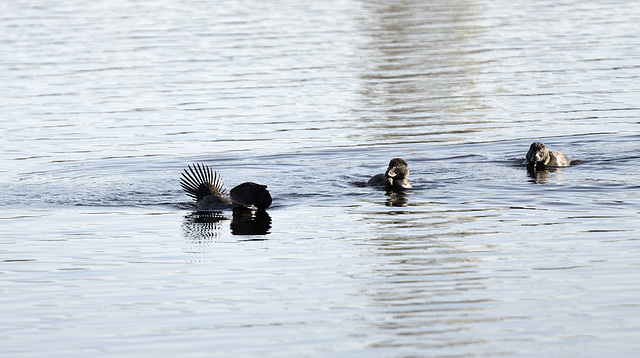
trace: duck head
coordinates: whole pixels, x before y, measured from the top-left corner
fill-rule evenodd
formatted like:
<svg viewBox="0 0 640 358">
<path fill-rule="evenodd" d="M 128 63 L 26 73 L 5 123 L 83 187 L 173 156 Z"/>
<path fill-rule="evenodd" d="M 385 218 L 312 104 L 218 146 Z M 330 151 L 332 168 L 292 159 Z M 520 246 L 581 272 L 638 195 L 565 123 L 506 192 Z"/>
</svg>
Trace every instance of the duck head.
<svg viewBox="0 0 640 358">
<path fill-rule="evenodd" d="M 405 160 L 401 158 L 393 158 L 390 162 L 387 170 L 385 174 L 388 184 L 391 189 L 407 189 L 412 187 L 408 181 L 409 171 L 408 166 Z"/>
<path fill-rule="evenodd" d="M 259 209 L 266 209 L 272 204 L 272 198 L 268 190 L 266 185 L 262 185 L 251 182 L 245 182 L 231 189 L 230 194 L 231 201 L 235 204 L 240 206 L 249 207 L 254 206 Z"/>
<path fill-rule="evenodd" d="M 526 155 L 526 159 L 530 165 L 545 165 L 549 162 L 550 158 L 549 152 L 545 145 L 541 142 L 535 142 L 531 144 L 531 145 L 529 150 Z"/>
</svg>

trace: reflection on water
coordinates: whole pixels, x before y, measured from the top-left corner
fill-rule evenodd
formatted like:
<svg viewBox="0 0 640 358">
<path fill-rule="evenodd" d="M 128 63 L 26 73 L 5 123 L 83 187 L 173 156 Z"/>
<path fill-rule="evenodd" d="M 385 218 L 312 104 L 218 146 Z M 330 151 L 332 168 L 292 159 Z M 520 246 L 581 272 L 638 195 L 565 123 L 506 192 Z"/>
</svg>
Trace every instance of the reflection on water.
<svg viewBox="0 0 640 358">
<path fill-rule="evenodd" d="M 369 54 L 366 69 L 360 75 L 362 98 L 364 102 L 359 114 L 363 121 L 370 122 L 367 133 L 377 142 L 435 141 L 444 136 L 450 141 L 461 134 L 478 131 L 477 125 L 485 120 L 476 111 L 484 107 L 475 88 L 474 77 L 483 67 L 469 55 L 473 42 L 483 30 L 473 21 L 481 7 L 474 2 L 367 2 L 365 7 L 370 15 L 362 25 L 367 28 L 369 39 L 362 51 Z M 430 230 L 428 221 L 416 220 L 413 212 L 392 210 L 393 220 L 371 218 L 378 223 L 375 230 L 395 232 L 393 236 L 375 239 L 376 254 L 389 259 L 371 274 L 384 277 L 385 284 L 376 283 L 368 287 L 365 293 L 370 296 L 378 316 L 371 321 L 375 328 L 384 332 L 384 337 L 370 346 L 380 349 L 407 348 L 427 349 L 474 344 L 476 339 L 452 338 L 452 333 L 468 330 L 482 316 L 483 308 L 475 298 L 478 294 L 468 292 L 486 288 L 472 259 L 455 249 L 416 233 Z M 387 192 L 386 207 L 409 207 L 409 196 L 418 188 L 401 192 Z M 405 235 L 398 235 L 405 228 L 413 228 Z M 405 153 L 393 153 L 395 157 Z"/>
<path fill-rule="evenodd" d="M 546 167 L 546 166 L 527 164 L 526 169 L 528 174 L 531 179 L 531 182 L 538 184 L 549 184 L 549 179 L 550 173 L 554 173 L 554 178 L 556 182 L 562 179 L 562 174 L 565 170 L 565 168 L 559 167 Z"/>
<path fill-rule="evenodd" d="M 201 211 L 195 211 L 184 217 L 182 227 L 182 231 L 184 236 L 195 242 L 208 242 L 215 241 L 220 235 L 221 226 L 223 221 L 229 219 L 224 216 L 222 212 L 207 211 L 209 212 Z"/>
<path fill-rule="evenodd" d="M 387 206 L 398 207 L 405 207 L 409 205 L 409 195 L 407 191 L 387 191 L 386 194 L 388 197 L 386 204 Z"/>
<path fill-rule="evenodd" d="M 376 238 L 370 243 L 376 247 L 375 255 L 384 258 L 384 264 L 372 270 L 372 275 L 379 277 L 386 283 L 381 286 L 377 280 L 362 291 L 370 297 L 372 305 L 379 316 L 371 324 L 385 337 L 372 343 L 371 347 L 382 349 L 406 348 L 423 349 L 432 349 L 462 346 L 478 343 L 480 338 L 459 333 L 473 330 L 473 326 L 480 322 L 491 319 L 486 317 L 486 303 L 492 300 L 480 291 L 487 290 L 487 280 L 479 273 L 477 260 L 468 252 L 426 236 L 420 237 L 397 236 Z"/>
<path fill-rule="evenodd" d="M 483 64 L 473 59 L 473 43 L 481 34 L 483 30 L 474 19 L 480 14 L 482 6 L 475 2 L 396 2 L 376 1 L 366 3 L 365 8 L 370 15 L 363 19 L 362 27 L 369 36 L 369 41 L 361 48 L 367 55 L 364 69 L 360 75 L 363 105 L 358 110 L 362 121 L 369 122 L 367 135 L 375 134 L 374 139 L 381 142 L 395 141 L 401 138 L 405 140 L 418 136 L 434 140 L 439 137 L 479 131 L 474 124 L 484 120 L 476 111 L 485 107 L 475 88 L 474 76 L 482 70 Z M 453 124 L 459 125 L 455 127 L 445 127 Z"/>
<path fill-rule="evenodd" d="M 271 228 L 271 216 L 264 210 L 252 210 L 250 209 L 237 207 L 233 209 L 233 217 L 230 225 L 232 234 L 235 235 L 268 235 Z"/>
<path fill-rule="evenodd" d="M 192 240 L 203 241 L 209 241 L 214 240 L 219 237 L 223 221 L 230 219 L 222 212 L 214 211 L 197 211 L 185 216 L 183 224 L 183 234 Z M 237 207 L 233 209 L 230 227 L 232 235 L 268 235 L 271 228 L 271 217 L 265 210 L 255 210 Z"/>
</svg>

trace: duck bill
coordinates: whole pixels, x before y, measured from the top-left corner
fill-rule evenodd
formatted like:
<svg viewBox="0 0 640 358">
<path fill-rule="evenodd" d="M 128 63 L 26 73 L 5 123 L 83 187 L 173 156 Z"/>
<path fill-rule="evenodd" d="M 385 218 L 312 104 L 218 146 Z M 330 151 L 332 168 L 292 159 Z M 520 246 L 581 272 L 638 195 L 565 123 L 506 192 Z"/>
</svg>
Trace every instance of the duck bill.
<svg viewBox="0 0 640 358">
<path fill-rule="evenodd" d="M 408 189 L 413 188 L 407 180 L 403 180 L 401 181 L 396 182 L 397 185 L 404 189 Z"/>
</svg>

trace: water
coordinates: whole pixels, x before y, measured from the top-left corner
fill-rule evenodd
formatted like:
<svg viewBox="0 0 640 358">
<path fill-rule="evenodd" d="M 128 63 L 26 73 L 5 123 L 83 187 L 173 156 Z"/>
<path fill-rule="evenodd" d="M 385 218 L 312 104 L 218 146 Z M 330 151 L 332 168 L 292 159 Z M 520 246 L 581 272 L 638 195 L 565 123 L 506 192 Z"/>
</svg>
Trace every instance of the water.
<svg viewBox="0 0 640 358">
<path fill-rule="evenodd" d="M 33 0 L 0 4 L 2 151 L 0 155 L 0 301 L 2 305 L 0 352 L 8 356 L 445 356 L 633 356 L 640 349 L 638 316 L 639 216 L 639 43 L 637 37 L 640 5 L 624 2 L 364 2 L 341 0 L 325 2 L 174 2 L 50 2 Z M 275 201 L 266 214 L 224 212 L 207 217 L 196 215 L 179 185 L 180 170 L 197 161 L 214 167 L 230 188 L 246 180 L 268 184 Z M 413 190 L 404 194 L 389 194 L 361 186 L 371 175 L 381 173 L 394 155 L 408 160 Z M 529 176 L 522 164 L 528 145 L 538 139 L 582 164 Z"/>
</svg>

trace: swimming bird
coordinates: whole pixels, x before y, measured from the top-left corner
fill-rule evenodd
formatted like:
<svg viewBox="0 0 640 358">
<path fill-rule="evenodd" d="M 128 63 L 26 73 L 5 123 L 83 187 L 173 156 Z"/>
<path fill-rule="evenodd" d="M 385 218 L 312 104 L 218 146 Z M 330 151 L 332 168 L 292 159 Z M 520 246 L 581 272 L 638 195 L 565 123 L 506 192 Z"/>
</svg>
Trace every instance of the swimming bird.
<svg viewBox="0 0 640 358">
<path fill-rule="evenodd" d="M 531 145 L 529 150 L 526 155 L 528 165 L 536 166 L 536 165 L 561 167 L 562 166 L 570 166 L 571 160 L 567 156 L 560 152 L 556 150 L 551 150 L 546 148 L 545 144 L 541 142 L 535 142 L 531 144 Z"/>
<path fill-rule="evenodd" d="M 409 170 L 406 162 L 404 159 L 396 157 L 391 160 L 385 174 L 380 174 L 373 176 L 368 182 L 366 186 L 383 187 L 387 190 L 403 190 L 413 188 L 408 181 Z"/>
<path fill-rule="evenodd" d="M 182 187 L 188 195 L 196 200 L 196 209 L 201 210 L 217 210 L 230 209 L 234 207 L 255 207 L 259 209 L 266 209 L 272 204 L 272 198 L 266 185 L 262 185 L 251 182 L 245 182 L 231 189 L 230 193 L 230 198 L 226 196 L 227 192 L 219 175 L 209 167 L 203 164 L 190 165 L 183 172 L 180 181 Z"/>
</svg>

